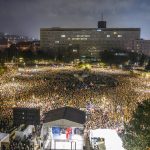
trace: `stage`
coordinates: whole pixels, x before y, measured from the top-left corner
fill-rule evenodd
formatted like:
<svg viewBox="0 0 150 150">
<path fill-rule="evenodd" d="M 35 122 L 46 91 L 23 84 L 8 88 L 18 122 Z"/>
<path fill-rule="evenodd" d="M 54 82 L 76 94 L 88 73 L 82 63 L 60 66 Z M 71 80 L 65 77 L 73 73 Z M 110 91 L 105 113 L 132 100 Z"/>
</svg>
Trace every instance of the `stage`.
<svg viewBox="0 0 150 150">
<path fill-rule="evenodd" d="M 71 135 L 71 139 L 66 139 L 66 134 L 56 135 L 52 136 L 49 134 L 46 140 L 45 142 L 44 140 L 43 147 L 45 149 L 54 149 L 59 150 L 57 149 L 61 150 L 59 149 L 64 150 L 83 150 L 84 142 L 83 136 L 81 135 Z"/>
<path fill-rule="evenodd" d="M 83 150 L 84 144 L 84 130 L 85 116 L 85 112 L 82 111 L 78 109 L 69 107 L 64 107 L 53 110 L 51 110 L 45 114 L 45 117 L 43 121 L 43 125 L 41 131 L 41 148 L 43 148 L 45 150 L 55 149 L 56 150 Z"/>
</svg>

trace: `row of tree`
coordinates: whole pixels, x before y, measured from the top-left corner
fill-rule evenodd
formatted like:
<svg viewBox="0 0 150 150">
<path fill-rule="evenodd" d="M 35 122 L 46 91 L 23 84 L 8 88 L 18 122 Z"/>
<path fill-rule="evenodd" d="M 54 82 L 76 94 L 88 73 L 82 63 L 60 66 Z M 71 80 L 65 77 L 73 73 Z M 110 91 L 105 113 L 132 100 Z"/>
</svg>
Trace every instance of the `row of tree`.
<svg viewBox="0 0 150 150">
<path fill-rule="evenodd" d="M 1 63 L 3 62 L 10 61 L 14 58 L 19 58 L 21 57 L 25 59 L 23 60 L 28 60 L 49 59 L 62 61 L 67 62 L 69 62 L 75 59 L 80 59 L 81 57 L 80 51 L 78 45 L 72 46 L 67 47 L 69 48 L 61 47 L 57 47 L 54 49 L 53 49 L 46 51 L 41 50 L 33 51 L 29 49 L 30 50 L 23 51 L 19 50 L 14 46 L 16 45 L 12 45 L 11 47 L 4 50 L 5 51 L 0 51 L 0 59 Z M 144 55 L 145 54 L 140 54 L 133 52 L 129 52 L 118 50 L 106 50 L 99 53 L 99 58 L 102 60 L 100 61 L 109 65 L 118 65 L 122 64 L 123 65 L 128 63 L 128 65 L 131 65 L 136 63 L 140 66 L 143 66 L 146 61 L 148 65 L 146 67 L 147 70 L 150 70 L 150 58 Z"/>
<path fill-rule="evenodd" d="M 51 49 L 46 51 L 40 50 L 33 51 L 30 49 L 23 51 L 20 50 L 15 47 L 15 45 L 12 45 L 11 47 L 4 50 L 5 51 L 0 51 L 0 61 L 2 62 L 11 61 L 15 56 L 15 58 L 19 58 L 21 57 L 25 59 L 26 60 L 30 60 L 47 59 L 58 60 L 62 61 L 69 62 L 75 59 L 79 58 L 80 54 L 79 55 L 79 51 L 74 51 L 72 50 L 77 49 L 77 46 L 69 46 L 68 48 L 60 47 L 56 47 L 55 49 Z"/>
<path fill-rule="evenodd" d="M 133 64 L 137 63 L 141 66 L 143 66 L 146 60 L 147 62 L 149 59 L 148 57 L 143 54 L 139 54 L 135 52 L 128 52 L 120 50 L 114 50 L 108 51 L 110 50 L 106 50 L 101 52 L 100 51 L 100 56 L 102 61 L 106 63 L 111 65 L 112 64 L 116 64 L 116 65 L 120 64 L 124 64 L 128 62 L 130 63 L 128 64 Z"/>
</svg>

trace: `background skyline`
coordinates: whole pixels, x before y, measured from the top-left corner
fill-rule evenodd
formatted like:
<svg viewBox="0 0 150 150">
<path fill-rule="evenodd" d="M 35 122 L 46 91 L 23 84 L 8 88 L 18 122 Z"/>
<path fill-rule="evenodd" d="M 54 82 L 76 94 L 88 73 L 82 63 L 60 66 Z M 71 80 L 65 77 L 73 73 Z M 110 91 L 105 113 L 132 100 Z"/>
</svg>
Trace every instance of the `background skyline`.
<svg viewBox="0 0 150 150">
<path fill-rule="evenodd" d="M 39 38 L 40 28 L 49 27 L 90 27 L 97 28 L 97 21 L 101 20 L 101 14 L 104 13 L 104 18 L 107 22 L 107 27 L 130 27 L 141 28 L 141 38 L 150 39 L 150 32 L 149 28 L 150 18 L 149 16 L 150 12 L 150 1 L 148 0 L 90 0 L 0 0 L 0 32 L 7 32 L 13 34 L 17 34 L 26 35 L 32 37 Z"/>
</svg>

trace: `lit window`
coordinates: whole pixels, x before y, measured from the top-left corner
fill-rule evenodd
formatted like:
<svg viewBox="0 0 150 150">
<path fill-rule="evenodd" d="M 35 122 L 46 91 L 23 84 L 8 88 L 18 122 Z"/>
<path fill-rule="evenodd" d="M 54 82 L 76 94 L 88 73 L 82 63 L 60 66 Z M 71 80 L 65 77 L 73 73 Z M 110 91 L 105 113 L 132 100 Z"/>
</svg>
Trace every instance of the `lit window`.
<svg viewBox="0 0 150 150">
<path fill-rule="evenodd" d="M 110 37 L 110 35 L 107 35 L 107 37 Z"/>
<path fill-rule="evenodd" d="M 73 49 L 73 52 L 77 52 L 77 49 Z"/>
<path fill-rule="evenodd" d="M 76 35 L 76 37 L 90 37 L 90 35 Z"/>
<path fill-rule="evenodd" d="M 97 29 L 98 32 L 103 31 L 101 29 Z"/>
<path fill-rule="evenodd" d="M 87 38 L 81 38 L 81 40 L 87 40 Z"/>
<path fill-rule="evenodd" d="M 83 38 L 72 38 L 72 40 L 81 40 Z"/>
<path fill-rule="evenodd" d="M 55 41 L 55 44 L 59 44 L 59 41 Z"/>
<path fill-rule="evenodd" d="M 66 37 L 66 35 L 61 35 L 61 37 Z"/>
<path fill-rule="evenodd" d="M 85 35 L 85 37 L 90 37 L 90 35 Z"/>
<path fill-rule="evenodd" d="M 122 37 L 122 35 L 118 35 L 118 37 Z"/>
</svg>

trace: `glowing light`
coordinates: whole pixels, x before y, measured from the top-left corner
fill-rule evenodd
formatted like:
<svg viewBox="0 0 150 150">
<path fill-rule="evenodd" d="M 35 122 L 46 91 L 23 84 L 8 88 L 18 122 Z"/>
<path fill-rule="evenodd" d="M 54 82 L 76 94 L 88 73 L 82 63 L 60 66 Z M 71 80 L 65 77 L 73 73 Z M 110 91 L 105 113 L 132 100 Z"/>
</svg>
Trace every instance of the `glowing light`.
<svg viewBox="0 0 150 150">
<path fill-rule="evenodd" d="M 118 35 L 118 37 L 122 37 L 122 35 Z"/>
<path fill-rule="evenodd" d="M 61 37 L 66 37 L 66 35 L 61 35 Z"/>
<path fill-rule="evenodd" d="M 101 29 L 97 29 L 98 33 L 99 32 L 103 31 Z"/>
</svg>

